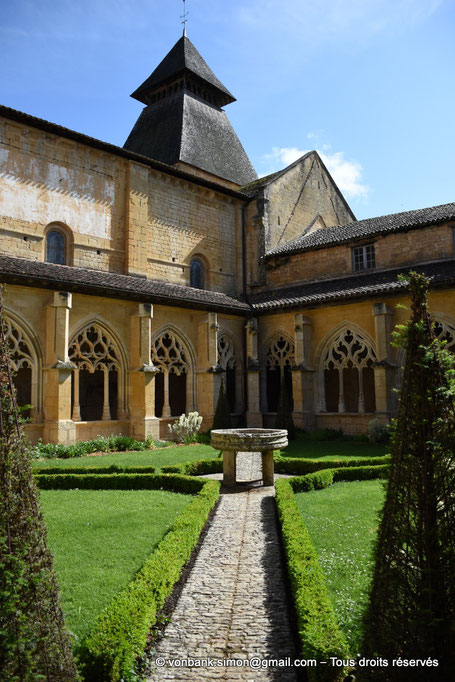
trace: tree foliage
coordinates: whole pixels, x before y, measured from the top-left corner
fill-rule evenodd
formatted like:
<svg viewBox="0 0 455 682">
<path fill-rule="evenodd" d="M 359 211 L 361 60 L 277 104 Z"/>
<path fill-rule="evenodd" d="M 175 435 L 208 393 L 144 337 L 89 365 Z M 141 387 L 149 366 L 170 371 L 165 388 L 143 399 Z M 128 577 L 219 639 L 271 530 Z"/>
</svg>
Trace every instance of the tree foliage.
<svg viewBox="0 0 455 682">
<path fill-rule="evenodd" d="M 408 323 L 399 329 L 398 336 L 407 351 L 398 413 L 393 436 L 391 465 L 386 497 L 375 550 L 375 563 L 370 604 L 366 617 L 363 656 L 380 656 L 389 660 L 389 667 L 368 668 L 365 679 L 398 682 L 402 680 L 451 680 L 455 666 L 455 410 L 453 376 L 453 357 L 436 341 L 427 307 L 428 279 L 412 272 L 409 278 L 412 302 L 412 316 Z M 392 665 L 392 660 L 399 659 L 438 659 L 439 667 L 400 667 Z"/>
<path fill-rule="evenodd" d="M 212 427 L 213 430 L 220 429 L 227 429 L 232 428 L 232 424 L 229 405 L 225 389 L 224 379 L 222 376 L 221 380 L 219 394 Z"/>
<path fill-rule="evenodd" d="M 52 557 L 46 545 L 46 530 L 39 506 L 38 492 L 33 481 L 30 456 L 25 445 L 22 430 L 19 422 L 10 362 L 3 326 L 1 295 L 0 291 L 0 679 L 11 682 L 28 682 L 42 680 L 48 682 L 72 682 L 78 679 L 69 635 L 65 628 L 55 576 L 52 567 Z"/>
</svg>

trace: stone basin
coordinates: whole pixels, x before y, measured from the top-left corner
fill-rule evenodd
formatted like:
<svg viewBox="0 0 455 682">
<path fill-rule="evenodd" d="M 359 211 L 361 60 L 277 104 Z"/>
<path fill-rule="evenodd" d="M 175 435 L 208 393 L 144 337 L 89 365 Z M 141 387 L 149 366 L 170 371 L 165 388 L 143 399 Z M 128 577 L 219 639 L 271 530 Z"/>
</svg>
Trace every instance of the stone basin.
<svg viewBox="0 0 455 682">
<path fill-rule="evenodd" d="M 254 428 L 246 428 L 244 429 L 233 429 L 211 430 L 211 445 L 216 449 L 220 449 L 223 454 L 223 485 L 232 486 L 236 484 L 236 458 L 237 452 L 262 452 L 262 478 L 264 486 L 274 485 L 274 473 L 273 450 L 288 446 L 287 430 Z"/>
</svg>

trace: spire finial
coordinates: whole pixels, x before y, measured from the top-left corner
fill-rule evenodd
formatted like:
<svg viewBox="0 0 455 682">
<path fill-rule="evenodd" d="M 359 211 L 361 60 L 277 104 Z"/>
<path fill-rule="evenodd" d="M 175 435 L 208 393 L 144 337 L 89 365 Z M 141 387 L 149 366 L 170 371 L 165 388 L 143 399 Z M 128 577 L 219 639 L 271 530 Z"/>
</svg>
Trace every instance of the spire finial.
<svg viewBox="0 0 455 682">
<path fill-rule="evenodd" d="M 186 0 L 183 0 L 183 14 L 180 18 L 182 19 L 181 23 L 183 24 L 183 36 L 186 36 L 186 29 L 187 17 L 189 13 L 189 12 L 186 11 Z"/>
</svg>

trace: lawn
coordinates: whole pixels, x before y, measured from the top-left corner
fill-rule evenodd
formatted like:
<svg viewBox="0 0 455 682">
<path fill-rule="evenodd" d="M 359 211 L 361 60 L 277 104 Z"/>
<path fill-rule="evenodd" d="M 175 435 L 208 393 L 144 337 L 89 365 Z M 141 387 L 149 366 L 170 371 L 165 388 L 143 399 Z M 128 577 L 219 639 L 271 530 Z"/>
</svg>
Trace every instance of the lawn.
<svg viewBox="0 0 455 682">
<path fill-rule="evenodd" d="M 320 563 L 339 624 L 349 643 L 351 655 L 358 654 L 362 636 L 362 616 L 367 603 L 372 570 L 372 544 L 377 532 L 378 522 L 378 513 L 384 501 L 384 489 L 381 480 L 340 482 L 325 489 L 297 494 L 296 499 L 313 542 L 318 553 Z"/>
<path fill-rule="evenodd" d="M 163 465 L 174 464 L 201 459 L 209 459 L 216 458 L 220 452 L 208 445 L 200 444 L 185 446 L 173 446 L 152 450 L 112 453 L 93 456 L 93 455 L 63 459 L 51 459 L 35 460 L 33 465 L 42 468 L 53 467 L 69 468 L 87 466 L 109 466 L 113 464 L 121 466 L 155 466 L 157 472 Z"/>
<path fill-rule="evenodd" d="M 377 456 L 382 456 L 390 452 L 390 445 L 355 441 L 349 441 L 344 439 L 329 440 L 325 441 L 308 439 L 308 434 L 299 434 L 295 440 L 291 441 L 287 447 L 280 453 L 286 457 L 291 457 L 315 459 L 327 460 L 334 459 L 342 459 L 369 458 Z"/>
<path fill-rule="evenodd" d="M 71 631 L 81 640 L 89 631 L 97 615 L 134 576 L 154 547 L 168 530 L 177 516 L 192 499 L 189 495 L 157 490 L 40 490 L 40 496 L 43 513 L 48 529 L 49 546 L 55 556 L 54 563 L 61 590 L 66 623 Z"/>
</svg>

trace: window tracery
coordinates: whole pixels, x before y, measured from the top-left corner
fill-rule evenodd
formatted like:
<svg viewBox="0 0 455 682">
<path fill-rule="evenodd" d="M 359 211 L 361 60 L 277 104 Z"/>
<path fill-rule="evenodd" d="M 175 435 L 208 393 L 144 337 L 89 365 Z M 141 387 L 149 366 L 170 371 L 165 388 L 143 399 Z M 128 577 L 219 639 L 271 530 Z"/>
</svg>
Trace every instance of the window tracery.
<svg viewBox="0 0 455 682">
<path fill-rule="evenodd" d="M 436 319 L 433 323 L 433 328 L 436 338 L 440 341 L 445 343 L 445 349 L 455 354 L 455 327 L 448 323 L 444 321 Z"/>
<path fill-rule="evenodd" d="M 360 333 L 346 326 L 337 336 L 322 356 L 321 369 L 324 375 L 321 379 L 322 398 L 321 403 L 321 410 L 332 412 L 369 412 L 374 411 L 374 383 L 373 366 L 376 359 L 376 354 L 370 342 Z"/>
<path fill-rule="evenodd" d="M 152 342 L 152 363 L 161 370 L 155 379 L 155 407 L 157 416 L 168 417 L 181 414 L 191 409 L 190 405 L 192 401 L 187 399 L 187 392 L 191 390 L 192 369 L 188 354 L 183 344 L 171 330 L 166 330 Z"/>
<path fill-rule="evenodd" d="M 69 360 L 76 365 L 73 375 L 73 421 L 90 421 L 99 419 L 108 420 L 117 418 L 118 396 L 120 384 L 119 377 L 121 370 L 120 354 L 116 343 L 109 333 L 99 325 L 93 324 L 83 329 L 73 340 L 69 348 Z"/>
<path fill-rule="evenodd" d="M 262 381 L 266 383 L 266 390 L 263 399 L 263 411 L 268 412 L 276 412 L 278 408 L 279 396 L 283 381 L 288 394 L 291 407 L 293 407 L 293 398 L 291 369 L 295 363 L 295 350 L 293 342 L 283 335 L 277 335 L 271 341 L 265 353 L 263 375 Z"/>
<path fill-rule="evenodd" d="M 235 347 L 233 341 L 228 334 L 221 334 L 218 338 L 218 363 L 225 372 L 225 384 L 226 394 L 230 408 L 231 413 L 240 412 L 242 407 L 241 401 L 242 389 L 241 390 L 242 382 L 241 366 L 237 357 Z"/>
<path fill-rule="evenodd" d="M 32 399 L 32 391 L 33 381 L 33 377 L 37 372 L 37 364 L 32 350 L 21 328 L 17 325 L 9 318 L 5 316 L 3 324 L 5 339 L 9 349 L 11 366 L 14 374 L 13 379 L 16 390 L 16 397 L 18 406 L 30 405 L 34 402 L 35 413 L 37 408 L 36 399 Z"/>
</svg>

